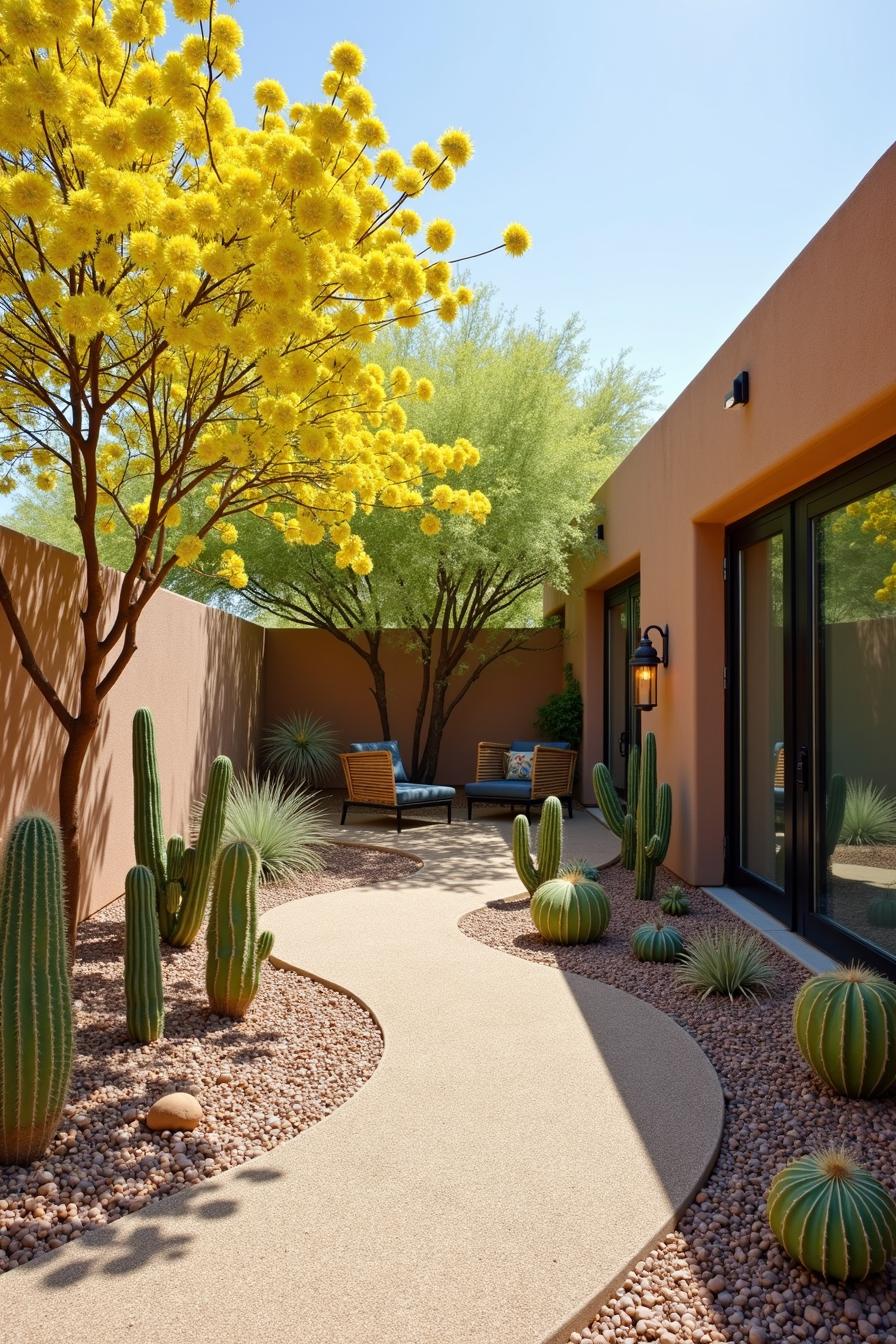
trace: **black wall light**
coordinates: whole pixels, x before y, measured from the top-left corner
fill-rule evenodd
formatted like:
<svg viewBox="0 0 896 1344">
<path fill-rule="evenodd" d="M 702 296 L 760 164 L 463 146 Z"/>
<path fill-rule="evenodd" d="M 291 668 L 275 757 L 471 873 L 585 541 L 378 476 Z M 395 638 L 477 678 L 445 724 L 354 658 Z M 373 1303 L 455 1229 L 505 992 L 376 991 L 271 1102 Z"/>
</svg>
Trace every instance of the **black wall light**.
<svg viewBox="0 0 896 1344">
<path fill-rule="evenodd" d="M 668 668 L 669 656 L 669 626 L 650 625 L 642 632 L 639 644 L 630 661 L 633 677 L 632 690 L 634 707 L 638 710 L 650 711 L 657 705 L 657 668 L 661 665 Z M 658 653 L 650 638 L 651 631 L 656 631 L 662 639 L 662 655 Z"/>
<path fill-rule="evenodd" d="M 734 378 L 732 386 L 725 399 L 724 405 L 727 410 L 739 405 L 745 405 L 749 400 L 749 372 L 744 370 Z"/>
</svg>

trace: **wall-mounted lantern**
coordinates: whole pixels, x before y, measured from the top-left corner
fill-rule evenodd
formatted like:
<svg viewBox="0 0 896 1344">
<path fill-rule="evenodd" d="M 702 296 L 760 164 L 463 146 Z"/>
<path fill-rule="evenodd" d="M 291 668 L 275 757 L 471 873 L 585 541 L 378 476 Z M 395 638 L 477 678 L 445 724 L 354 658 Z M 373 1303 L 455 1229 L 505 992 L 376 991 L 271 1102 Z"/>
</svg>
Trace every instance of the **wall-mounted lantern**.
<svg viewBox="0 0 896 1344">
<path fill-rule="evenodd" d="M 726 396 L 724 404 L 725 409 L 731 409 L 736 406 L 748 404 L 749 398 L 749 372 L 744 370 L 734 378 L 731 389 Z"/>
<path fill-rule="evenodd" d="M 642 632 L 639 644 L 630 661 L 633 679 L 632 686 L 634 707 L 638 710 L 651 710 L 657 705 L 657 668 L 661 665 L 668 668 L 669 628 L 650 625 Z M 651 631 L 656 631 L 662 639 L 662 655 L 658 653 L 650 638 Z"/>
</svg>

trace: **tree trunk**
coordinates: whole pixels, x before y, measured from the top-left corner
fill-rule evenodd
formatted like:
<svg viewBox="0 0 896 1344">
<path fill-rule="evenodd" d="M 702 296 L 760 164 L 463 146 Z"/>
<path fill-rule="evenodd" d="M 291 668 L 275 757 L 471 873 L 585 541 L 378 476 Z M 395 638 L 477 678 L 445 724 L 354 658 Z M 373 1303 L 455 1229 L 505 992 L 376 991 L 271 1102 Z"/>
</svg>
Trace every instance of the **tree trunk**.
<svg viewBox="0 0 896 1344">
<path fill-rule="evenodd" d="M 442 739 L 447 719 L 445 704 L 448 686 L 447 680 L 439 676 L 433 685 L 429 711 L 429 718 L 426 735 L 415 778 L 420 782 L 429 784 L 435 782 Z"/>
<path fill-rule="evenodd" d="M 378 649 L 367 659 L 373 683 L 372 692 L 376 701 L 381 727 L 382 740 L 391 740 L 390 722 L 385 671 L 379 659 Z"/>
<path fill-rule="evenodd" d="M 98 719 L 92 721 L 78 718 L 70 731 L 60 770 L 58 801 L 63 853 L 65 905 L 70 963 L 74 959 L 81 895 L 80 804 L 81 779 L 87 752 L 96 730 Z"/>
</svg>

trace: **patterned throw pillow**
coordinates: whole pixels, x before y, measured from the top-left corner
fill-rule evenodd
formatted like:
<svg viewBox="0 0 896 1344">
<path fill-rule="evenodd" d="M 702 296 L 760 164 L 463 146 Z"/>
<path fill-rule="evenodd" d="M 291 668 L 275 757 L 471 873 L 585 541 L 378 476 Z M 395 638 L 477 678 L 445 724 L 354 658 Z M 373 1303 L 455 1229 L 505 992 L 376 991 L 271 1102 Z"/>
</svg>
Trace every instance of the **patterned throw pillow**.
<svg viewBox="0 0 896 1344">
<path fill-rule="evenodd" d="M 510 752 L 506 754 L 507 762 L 505 776 L 507 780 L 527 781 L 531 780 L 533 752 Z"/>
</svg>

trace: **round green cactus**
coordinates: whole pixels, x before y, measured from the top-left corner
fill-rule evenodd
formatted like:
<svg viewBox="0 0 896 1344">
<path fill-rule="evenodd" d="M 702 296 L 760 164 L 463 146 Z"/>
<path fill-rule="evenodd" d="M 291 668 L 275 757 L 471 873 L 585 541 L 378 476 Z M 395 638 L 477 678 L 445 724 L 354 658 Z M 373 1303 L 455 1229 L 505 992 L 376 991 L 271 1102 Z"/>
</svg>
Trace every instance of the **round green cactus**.
<svg viewBox="0 0 896 1344">
<path fill-rule="evenodd" d="M 872 900 L 868 908 L 868 917 L 869 923 L 876 927 L 889 928 L 896 927 L 896 893 L 883 893 Z"/>
<path fill-rule="evenodd" d="M 896 1085 L 896 984 L 862 966 L 854 965 L 812 977 L 801 987 L 794 1002 L 793 1027 L 800 1052 L 819 1077 L 835 1090 L 851 1098 L 868 1098 L 884 1095 Z"/>
<path fill-rule="evenodd" d="M 684 949 L 684 944 L 680 934 L 673 928 L 658 921 L 645 923 L 634 931 L 631 938 L 631 944 L 634 955 L 639 961 L 668 962 L 677 961 Z"/>
<path fill-rule="evenodd" d="M 660 907 L 664 914 L 672 916 L 686 916 L 690 910 L 690 903 L 687 894 L 681 886 L 675 885 L 664 894 L 660 902 Z"/>
<path fill-rule="evenodd" d="M 844 1149 L 828 1149 L 794 1160 L 775 1175 L 767 1193 L 767 1218 L 773 1234 L 791 1257 L 812 1271 L 837 1280 L 860 1279 L 881 1271 L 896 1249 L 896 1205 L 885 1188 Z"/>
<path fill-rule="evenodd" d="M 610 917 L 610 904 L 604 889 L 574 870 L 568 876 L 543 883 L 535 892 L 531 904 L 531 915 L 537 929 L 547 941 L 565 945 L 599 941 L 606 930 Z"/>
</svg>

